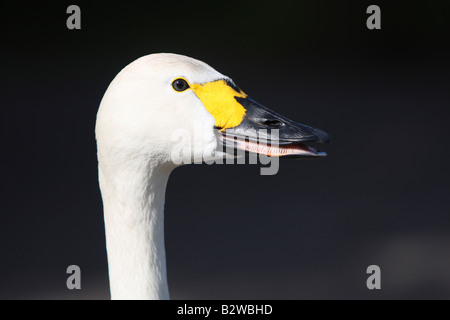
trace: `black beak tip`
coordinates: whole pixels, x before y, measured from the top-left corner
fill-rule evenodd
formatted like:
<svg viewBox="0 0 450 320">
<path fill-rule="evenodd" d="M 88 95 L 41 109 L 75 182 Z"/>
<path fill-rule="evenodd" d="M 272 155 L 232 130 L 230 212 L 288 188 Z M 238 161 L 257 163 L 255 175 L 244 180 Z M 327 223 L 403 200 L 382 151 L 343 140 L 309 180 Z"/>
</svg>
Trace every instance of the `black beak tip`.
<svg viewBox="0 0 450 320">
<path fill-rule="evenodd" d="M 316 138 L 315 142 L 325 144 L 331 143 L 331 136 L 325 132 L 321 130 L 315 128 L 313 133 Z"/>
</svg>

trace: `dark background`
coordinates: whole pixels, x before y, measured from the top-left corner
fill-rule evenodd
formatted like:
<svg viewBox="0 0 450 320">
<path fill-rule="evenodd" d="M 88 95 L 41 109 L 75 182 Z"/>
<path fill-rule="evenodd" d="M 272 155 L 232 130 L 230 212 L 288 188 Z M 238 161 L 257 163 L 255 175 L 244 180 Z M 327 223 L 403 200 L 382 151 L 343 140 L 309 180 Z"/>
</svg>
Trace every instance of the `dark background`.
<svg viewBox="0 0 450 320">
<path fill-rule="evenodd" d="M 259 165 L 185 166 L 174 170 L 168 185 L 166 204 L 166 244 L 169 282 L 172 298 L 299 299 L 435 299 L 450 298 L 450 174 L 449 165 L 450 65 L 449 61 L 450 11 L 449 1 L 310 1 L 228 1 L 136 3 L 129 1 L 102 6 L 83 1 L 33 2 L 21 4 L 1 2 L 1 154 L 0 299 L 108 299 L 109 291 L 101 199 L 97 181 L 97 166 L 94 130 L 96 111 L 108 84 L 123 67 L 142 55 L 158 52 L 174 52 L 200 59 L 232 78 L 252 98 L 297 121 L 323 129 L 333 137 L 333 143 L 325 148 L 330 157 L 316 161 L 280 160 L 280 172 L 274 176 L 259 176 Z M 66 268 L 73 263 L 82 269 L 82 291 L 71 291 L 66 289 Z M 66 9 L 71 3 L 81 6 L 83 30 L 66 29 Z M 366 286 L 366 268 L 373 263 L 381 267 L 382 290 L 369 291 Z M 366 9 L 371 3 L 381 6 L 382 30 L 366 29 Z"/>
</svg>

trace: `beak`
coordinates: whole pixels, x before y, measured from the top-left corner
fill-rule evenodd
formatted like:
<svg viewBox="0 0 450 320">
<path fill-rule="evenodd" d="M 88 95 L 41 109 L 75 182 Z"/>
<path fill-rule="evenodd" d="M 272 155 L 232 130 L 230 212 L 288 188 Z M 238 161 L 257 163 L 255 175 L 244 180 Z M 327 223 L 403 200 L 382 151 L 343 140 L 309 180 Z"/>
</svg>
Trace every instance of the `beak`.
<svg viewBox="0 0 450 320">
<path fill-rule="evenodd" d="M 239 97 L 235 96 L 236 101 L 245 108 L 246 113 L 241 123 L 237 126 L 220 131 L 222 134 L 222 142 L 225 147 L 233 148 L 233 151 L 242 150 L 252 153 L 263 154 L 269 156 L 282 156 L 292 158 L 301 158 L 322 157 L 327 156 L 325 152 L 317 150 L 307 145 L 307 143 L 328 143 L 332 140 L 329 135 L 323 131 L 312 127 L 295 122 L 279 114 L 260 104 L 248 97 Z"/>
</svg>

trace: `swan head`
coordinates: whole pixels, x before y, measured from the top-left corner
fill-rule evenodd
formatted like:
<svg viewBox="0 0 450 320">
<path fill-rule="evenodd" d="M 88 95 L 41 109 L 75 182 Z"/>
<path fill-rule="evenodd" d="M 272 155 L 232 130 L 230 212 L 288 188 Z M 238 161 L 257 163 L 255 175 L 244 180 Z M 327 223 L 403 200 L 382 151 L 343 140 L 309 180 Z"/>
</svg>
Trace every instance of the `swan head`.
<svg viewBox="0 0 450 320">
<path fill-rule="evenodd" d="M 327 154 L 306 146 L 306 142 L 327 142 L 331 139 L 325 132 L 290 120 L 251 99 L 228 77 L 220 73 L 205 63 L 185 56 L 173 54 L 152 54 L 138 59 L 124 68 L 110 84 L 103 98 L 97 115 L 96 132 L 99 159 L 118 162 L 124 162 L 131 159 L 148 161 L 159 164 L 178 165 L 174 158 L 183 158 L 183 162 L 196 159 L 211 160 L 226 156 L 225 146 L 241 150 L 273 156 L 306 157 L 320 157 Z M 277 138 L 277 146 L 258 147 L 260 139 L 273 140 Z"/>
</svg>

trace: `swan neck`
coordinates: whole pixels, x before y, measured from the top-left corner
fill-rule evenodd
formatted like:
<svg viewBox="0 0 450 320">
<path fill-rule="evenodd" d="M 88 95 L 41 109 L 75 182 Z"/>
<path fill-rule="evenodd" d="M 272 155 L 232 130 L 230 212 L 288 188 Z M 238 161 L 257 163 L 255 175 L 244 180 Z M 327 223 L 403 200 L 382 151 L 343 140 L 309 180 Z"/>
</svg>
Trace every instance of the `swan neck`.
<svg viewBox="0 0 450 320">
<path fill-rule="evenodd" d="M 112 300 L 136 299 L 140 300 L 155 299 L 169 299 L 169 295 L 166 271 L 166 261 L 164 241 L 164 206 L 165 190 L 171 169 L 159 166 L 137 164 L 126 168 L 116 168 L 113 175 L 109 174 L 108 170 L 99 166 L 100 185 L 104 204 L 104 213 L 111 296 Z"/>
</svg>

